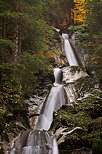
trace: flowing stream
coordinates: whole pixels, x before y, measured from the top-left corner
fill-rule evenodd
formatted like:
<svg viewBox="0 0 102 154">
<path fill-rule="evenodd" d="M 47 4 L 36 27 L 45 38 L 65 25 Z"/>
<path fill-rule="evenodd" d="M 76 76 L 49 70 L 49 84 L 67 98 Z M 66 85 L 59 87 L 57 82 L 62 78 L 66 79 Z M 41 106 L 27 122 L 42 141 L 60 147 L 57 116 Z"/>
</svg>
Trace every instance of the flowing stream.
<svg viewBox="0 0 102 154">
<path fill-rule="evenodd" d="M 64 49 L 66 56 L 68 62 L 70 66 L 79 66 L 78 63 L 78 62 L 76 58 L 73 50 L 69 41 L 69 37 L 68 34 L 62 34 L 62 36 L 64 40 Z"/>
<path fill-rule="evenodd" d="M 43 104 L 38 118 L 36 122 L 36 126 L 33 130 L 25 131 L 17 138 L 17 140 L 11 144 L 8 154 L 58 154 L 58 148 L 55 137 L 54 137 L 53 133 L 49 132 L 49 130 L 53 121 L 53 116 L 54 112 L 58 110 L 61 106 L 66 104 L 69 105 L 76 101 L 77 95 L 76 89 L 75 89 L 74 85 L 74 81 L 81 77 L 82 73 L 81 76 L 79 73 L 73 74 L 71 71 L 70 65 L 71 66 L 78 66 L 78 62 L 76 58 L 73 50 L 70 44 L 68 34 L 62 34 L 62 38 L 64 39 L 64 49 L 66 56 L 67 59 L 70 66 L 68 67 L 63 68 L 62 70 L 59 68 L 55 68 L 54 71 L 55 83 L 54 81 L 53 86 L 50 91 Z M 65 85 L 61 83 L 65 82 Z M 67 75 L 67 79 L 66 77 Z"/>
</svg>

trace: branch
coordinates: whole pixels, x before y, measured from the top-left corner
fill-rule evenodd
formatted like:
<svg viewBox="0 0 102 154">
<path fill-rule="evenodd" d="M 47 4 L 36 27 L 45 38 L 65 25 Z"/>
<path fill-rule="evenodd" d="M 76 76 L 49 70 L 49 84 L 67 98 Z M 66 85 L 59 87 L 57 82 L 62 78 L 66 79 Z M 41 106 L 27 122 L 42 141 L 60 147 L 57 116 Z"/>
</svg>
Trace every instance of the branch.
<svg viewBox="0 0 102 154">
<path fill-rule="evenodd" d="M 55 132 L 55 136 L 58 139 L 57 141 L 57 144 L 59 144 L 65 141 L 65 137 L 66 137 L 66 135 L 69 135 L 75 132 L 76 130 L 82 130 L 82 128 L 81 127 L 76 127 L 70 131 L 67 132 L 64 132 L 67 128 L 63 128 L 61 127 L 58 130 L 56 130 L 56 132 Z M 63 135 L 59 138 L 60 135 Z M 58 139 L 59 138 L 59 139 Z"/>
</svg>

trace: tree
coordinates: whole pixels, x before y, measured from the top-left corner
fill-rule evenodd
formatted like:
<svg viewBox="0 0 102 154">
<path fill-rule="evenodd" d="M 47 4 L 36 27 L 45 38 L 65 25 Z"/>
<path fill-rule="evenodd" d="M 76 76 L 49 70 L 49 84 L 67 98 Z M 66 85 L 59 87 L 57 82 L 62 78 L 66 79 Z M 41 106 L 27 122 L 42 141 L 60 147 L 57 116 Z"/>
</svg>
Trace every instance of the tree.
<svg viewBox="0 0 102 154">
<path fill-rule="evenodd" d="M 77 24 L 84 24 L 85 20 L 85 16 L 86 10 L 85 8 L 86 0 L 74 0 L 74 4 L 75 4 L 73 9 L 74 19 L 74 23 Z"/>
<path fill-rule="evenodd" d="M 100 35 L 99 34 L 101 31 L 102 33 L 102 23 L 101 19 L 102 13 L 102 1 L 100 0 L 88 0 L 90 1 L 87 0 L 86 3 L 86 24 L 89 26 L 92 33 Z"/>
<path fill-rule="evenodd" d="M 92 53 L 90 57 L 91 61 L 91 63 L 93 67 L 96 72 L 97 77 L 99 80 L 100 85 L 102 88 L 102 77 L 101 79 L 102 73 L 102 51 L 101 53 L 102 47 L 102 19 L 101 21 L 102 13 L 102 1 L 100 0 L 89 0 L 88 2 L 87 0 L 86 9 L 87 9 L 86 14 L 86 20 L 87 26 L 88 26 L 90 31 L 89 35 L 91 42 L 90 40 L 91 44 L 91 49 L 89 52 L 92 52 L 91 50 L 92 50 L 93 48 L 93 53 Z"/>
<path fill-rule="evenodd" d="M 45 14 L 47 7 L 47 1 L 43 0 L 21 0 L 23 1 L 15 0 L 1 0 L 0 3 L 0 33 L 0 62 L 1 60 L 0 69 L 0 91 L 1 89 L 0 96 L 0 123 L 1 129 L 0 127 L 1 136 L 2 140 L 8 141 L 8 135 L 7 133 L 11 132 L 18 133 L 18 128 L 17 130 L 16 123 L 17 119 L 29 128 L 27 121 L 27 105 L 24 103 L 25 95 L 30 95 L 35 92 L 41 83 L 42 82 L 42 78 L 50 72 L 50 66 L 48 62 L 46 54 L 51 44 L 50 40 L 53 35 L 52 30 L 45 19 Z M 36 53 L 43 50 L 44 54 L 40 55 Z M 40 74 L 40 76 L 37 75 Z"/>
<path fill-rule="evenodd" d="M 74 23 L 73 13 L 72 9 L 74 8 L 74 1 L 72 0 L 65 0 L 64 2 L 64 0 L 60 2 L 61 7 L 64 14 L 64 21 L 66 21 L 66 24 L 70 25 Z"/>
</svg>

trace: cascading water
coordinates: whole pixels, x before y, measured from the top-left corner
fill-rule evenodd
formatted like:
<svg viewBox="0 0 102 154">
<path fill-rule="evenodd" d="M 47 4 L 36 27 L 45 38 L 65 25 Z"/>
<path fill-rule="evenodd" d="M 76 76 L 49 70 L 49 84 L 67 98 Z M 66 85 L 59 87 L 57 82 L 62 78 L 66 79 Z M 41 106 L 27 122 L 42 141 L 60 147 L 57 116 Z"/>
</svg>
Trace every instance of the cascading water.
<svg viewBox="0 0 102 154">
<path fill-rule="evenodd" d="M 50 127 L 53 120 L 53 115 L 54 111 L 57 111 L 62 105 L 67 104 L 67 100 L 66 93 L 64 87 L 61 83 L 63 75 L 61 69 L 57 68 L 55 68 L 54 71 L 55 80 L 54 85 L 51 90 L 47 98 L 44 103 L 42 108 L 37 122 L 36 129 L 40 129 L 49 130 Z"/>
<path fill-rule="evenodd" d="M 70 66 L 79 66 L 78 63 L 77 59 L 76 58 L 73 50 L 71 46 L 69 41 L 69 37 L 68 34 L 64 34 L 63 32 L 62 37 L 64 40 L 64 49 L 66 56 L 68 62 Z"/>
<path fill-rule="evenodd" d="M 56 141 L 53 135 L 53 133 L 47 132 L 43 130 L 33 130 L 28 133 L 27 131 L 24 131 L 15 142 L 12 146 L 12 148 L 10 150 L 10 154 L 58 154 L 58 149 Z"/>
<path fill-rule="evenodd" d="M 36 123 L 36 125 L 35 130 L 25 131 L 22 133 L 21 134 L 18 138 L 10 147 L 8 154 L 58 154 L 58 147 L 55 139 L 53 133 L 50 133 L 48 130 L 50 129 L 52 121 L 53 121 L 53 113 L 59 109 L 62 105 L 69 104 L 76 101 L 77 94 L 73 83 L 77 75 L 73 76 L 73 74 L 71 74 L 70 67 L 67 67 L 61 70 L 60 68 L 56 68 L 54 69 L 54 73 L 55 81 L 52 88 L 51 89 L 49 94 L 46 98 L 45 102 L 44 102 L 40 112 L 40 114 Z M 72 48 L 70 44 L 68 34 L 62 34 L 62 36 L 64 40 L 64 48 L 66 56 L 67 59 L 70 66 L 78 66 L 78 62 L 76 58 Z M 63 79 L 63 80 L 66 84 L 65 86 L 62 84 L 62 77 Z M 66 72 L 69 73 L 66 75 Z M 64 78 L 63 77 L 63 73 L 64 74 Z M 57 30 L 58 32 L 60 31 L 58 30 Z M 69 76 L 67 75 L 69 74 L 70 74 Z"/>
<path fill-rule="evenodd" d="M 29 135 L 27 140 L 27 144 L 23 149 L 22 154 L 54 154 L 58 154 L 54 152 L 56 152 L 56 141 L 53 137 L 53 135 L 43 131 L 37 130 L 33 131 L 31 131 Z"/>
<path fill-rule="evenodd" d="M 53 120 L 53 115 L 54 111 L 56 111 L 63 105 L 67 103 L 66 97 L 66 93 L 64 89 L 64 87 L 61 83 L 63 76 L 61 69 L 57 68 L 55 68 L 54 71 L 55 80 L 54 85 L 51 90 L 43 105 L 37 122 L 36 129 L 37 130 L 30 131 L 27 137 L 25 139 L 23 135 L 23 140 L 22 140 L 22 136 L 21 139 L 17 139 L 20 140 L 16 142 L 12 147 L 10 151 L 10 154 L 58 154 L 58 149 L 57 145 L 56 140 L 53 136 L 53 135 L 48 133 L 47 131 L 50 129 L 51 124 Z M 22 145 L 18 145 L 22 142 L 20 141 L 27 140 L 24 142 L 26 143 Z M 45 129 L 46 131 L 44 131 Z"/>
</svg>

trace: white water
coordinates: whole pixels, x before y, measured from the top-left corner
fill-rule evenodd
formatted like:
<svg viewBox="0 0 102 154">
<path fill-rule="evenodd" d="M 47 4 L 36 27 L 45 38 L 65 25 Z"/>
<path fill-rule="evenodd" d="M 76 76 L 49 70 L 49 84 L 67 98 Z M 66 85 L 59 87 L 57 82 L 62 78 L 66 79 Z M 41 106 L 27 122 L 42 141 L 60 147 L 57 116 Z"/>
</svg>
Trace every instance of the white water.
<svg viewBox="0 0 102 154">
<path fill-rule="evenodd" d="M 59 154 L 58 147 L 57 142 L 56 144 L 56 139 L 54 137 L 53 142 L 53 149 L 52 154 Z"/>
<path fill-rule="evenodd" d="M 22 154 L 51 154 L 52 148 L 52 136 L 50 136 L 47 132 L 36 130 L 35 131 L 31 131 L 29 134 L 27 141 L 27 143 L 26 147 L 23 148 L 23 150 Z M 48 147 L 46 146 L 48 143 Z"/>
<path fill-rule="evenodd" d="M 54 111 L 56 111 L 63 105 L 67 103 L 66 94 L 64 87 L 61 83 L 62 79 L 62 73 L 61 69 L 57 68 L 55 70 L 54 68 L 54 73 L 55 79 L 54 86 L 52 87 L 50 92 L 43 105 L 42 109 L 41 109 L 39 117 L 37 122 L 36 129 L 46 130 L 50 130 L 49 129 L 53 120 L 53 115 Z"/>
<path fill-rule="evenodd" d="M 38 120 L 37 124 L 36 129 L 40 129 L 49 130 L 50 127 L 53 120 L 53 115 L 54 111 L 58 110 L 62 105 L 66 104 L 65 99 L 65 92 L 64 87 L 63 85 L 59 85 L 55 87 L 52 87 L 52 88 L 48 97 L 44 103 L 44 104 L 41 110 Z"/>
<path fill-rule="evenodd" d="M 62 36 L 64 40 L 64 49 L 66 56 L 68 62 L 70 66 L 79 66 L 76 58 L 72 48 L 69 41 L 69 37 L 68 34 L 62 34 Z"/>
<path fill-rule="evenodd" d="M 49 132 L 47 132 L 43 130 L 33 130 L 28 133 L 25 130 L 24 132 L 20 134 L 19 138 L 16 139 L 13 145 L 11 151 L 10 149 L 10 153 L 8 152 L 7 154 L 58 154 L 58 147 L 56 141 L 56 139 L 55 139 L 53 134 Z"/>
<path fill-rule="evenodd" d="M 15 154 L 15 148 L 11 150 L 10 154 Z"/>
</svg>

